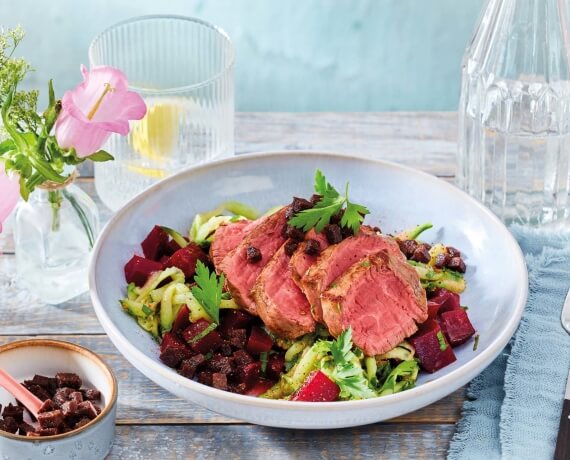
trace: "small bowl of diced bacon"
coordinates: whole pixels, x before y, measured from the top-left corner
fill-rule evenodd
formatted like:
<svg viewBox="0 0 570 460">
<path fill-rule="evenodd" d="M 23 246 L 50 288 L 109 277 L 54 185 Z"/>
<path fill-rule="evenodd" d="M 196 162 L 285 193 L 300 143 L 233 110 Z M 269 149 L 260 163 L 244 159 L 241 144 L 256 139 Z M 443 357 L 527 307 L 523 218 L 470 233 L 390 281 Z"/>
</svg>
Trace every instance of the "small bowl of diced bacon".
<svg viewBox="0 0 570 460">
<path fill-rule="evenodd" d="M 97 460 L 105 458 L 111 449 L 115 434 L 116 406 L 118 387 L 112 370 L 97 354 L 76 344 L 48 339 L 31 339 L 0 345 L 0 368 L 19 382 L 42 402 L 36 417 L 0 385 L 0 452 L 4 455 L 3 459 L 40 458 L 80 458 L 84 460 Z"/>
</svg>

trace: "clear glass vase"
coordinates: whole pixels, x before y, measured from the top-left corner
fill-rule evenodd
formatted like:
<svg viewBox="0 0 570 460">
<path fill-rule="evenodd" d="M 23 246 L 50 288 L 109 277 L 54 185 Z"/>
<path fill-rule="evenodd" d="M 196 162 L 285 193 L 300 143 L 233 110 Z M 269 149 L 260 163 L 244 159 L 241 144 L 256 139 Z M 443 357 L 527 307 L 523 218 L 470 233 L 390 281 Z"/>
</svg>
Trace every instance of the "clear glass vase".
<svg viewBox="0 0 570 460">
<path fill-rule="evenodd" d="M 570 78 L 569 66 L 570 46 L 570 0 L 489 0 L 463 59 L 461 95 L 459 111 L 458 185 L 484 203 L 506 222 L 530 225 L 568 225 L 570 213 L 569 201 L 570 181 Z"/>
<path fill-rule="evenodd" d="M 17 208 L 15 218 L 15 247 L 18 282 L 46 303 L 57 304 L 64 302 L 88 290 L 88 278 L 87 273 L 91 250 L 99 229 L 99 213 L 96 205 L 92 199 L 76 185 L 70 184 L 61 188 L 37 189 L 31 194 L 27 202 L 21 202 Z"/>
</svg>

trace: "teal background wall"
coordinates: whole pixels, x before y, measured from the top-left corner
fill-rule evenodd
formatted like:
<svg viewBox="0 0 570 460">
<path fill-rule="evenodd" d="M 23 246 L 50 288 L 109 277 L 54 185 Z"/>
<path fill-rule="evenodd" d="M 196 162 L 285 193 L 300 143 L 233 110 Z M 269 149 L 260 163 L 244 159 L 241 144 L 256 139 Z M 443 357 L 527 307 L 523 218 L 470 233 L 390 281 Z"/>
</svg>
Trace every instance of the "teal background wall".
<svg viewBox="0 0 570 460">
<path fill-rule="evenodd" d="M 59 95 L 80 80 L 79 63 L 88 64 L 87 49 L 91 38 L 111 24 L 137 15 L 167 13 L 196 16 L 219 25 L 227 31 L 236 46 L 236 109 L 244 111 L 378 111 L 455 110 L 458 102 L 460 62 L 484 0 L 153 0 L 0 0 L 0 26 L 9 27 L 21 23 L 28 33 L 20 52 L 37 68 L 26 85 L 43 88 L 48 78 L 54 78 Z"/>
</svg>

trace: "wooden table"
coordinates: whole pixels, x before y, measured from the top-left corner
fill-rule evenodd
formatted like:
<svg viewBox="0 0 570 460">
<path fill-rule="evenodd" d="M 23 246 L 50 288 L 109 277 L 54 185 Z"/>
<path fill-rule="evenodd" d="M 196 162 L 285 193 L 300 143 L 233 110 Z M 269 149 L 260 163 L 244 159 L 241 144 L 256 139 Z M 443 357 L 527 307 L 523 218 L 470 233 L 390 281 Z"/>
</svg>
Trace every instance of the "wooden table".
<svg viewBox="0 0 570 460">
<path fill-rule="evenodd" d="M 110 458 L 116 459 L 249 458 L 429 458 L 444 458 L 465 396 L 463 388 L 440 401 L 418 411 L 383 423 L 344 430 L 320 431 L 275 429 L 252 425 L 222 416 L 175 397 L 153 383 L 132 367 L 116 350 L 97 321 L 87 294 L 60 305 L 45 305 L 18 286 L 15 280 L 15 261 L 12 238 L 9 227 L 0 237 L 0 312 L 0 344 L 32 336 L 57 338 L 75 342 L 94 350 L 112 365 L 120 383 L 116 440 Z M 236 150 L 238 154 L 256 151 L 294 149 L 348 152 L 367 155 L 409 165 L 453 181 L 455 166 L 456 115 L 451 113 L 238 113 L 236 121 Z M 77 182 L 97 200 L 92 179 L 84 174 Z M 99 202 L 104 222 L 111 216 L 110 211 Z"/>
</svg>

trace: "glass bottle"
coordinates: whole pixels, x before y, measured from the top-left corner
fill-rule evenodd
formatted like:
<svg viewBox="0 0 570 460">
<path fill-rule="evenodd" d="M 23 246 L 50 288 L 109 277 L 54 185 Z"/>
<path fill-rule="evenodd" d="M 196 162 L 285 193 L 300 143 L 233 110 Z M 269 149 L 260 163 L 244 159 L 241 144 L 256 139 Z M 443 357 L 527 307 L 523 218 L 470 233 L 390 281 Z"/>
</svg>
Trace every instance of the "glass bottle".
<svg viewBox="0 0 570 460">
<path fill-rule="evenodd" d="M 506 222 L 530 225 L 568 225 L 570 213 L 569 201 L 570 181 L 570 83 L 569 65 L 570 47 L 570 0 L 488 0 L 473 37 L 465 52 L 462 67 L 462 82 L 459 112 L 458 185 L 485 204 Z"/>
<path fill-rule="evenodd" d="M 53 184 L 38 187 L 30 196 L 27 202 L 21 201 L 17 208 L 15 218 L 15 247 L 18 282 L 46 303 L 55 304 L 64 302 L 88 290 L 88 277 L 87 273 L 91 250 L 99 229 L 99 213 L 96 205 L 90 197 L 76 185 L 71 183 L 60 186 Z"/>
</svg>

